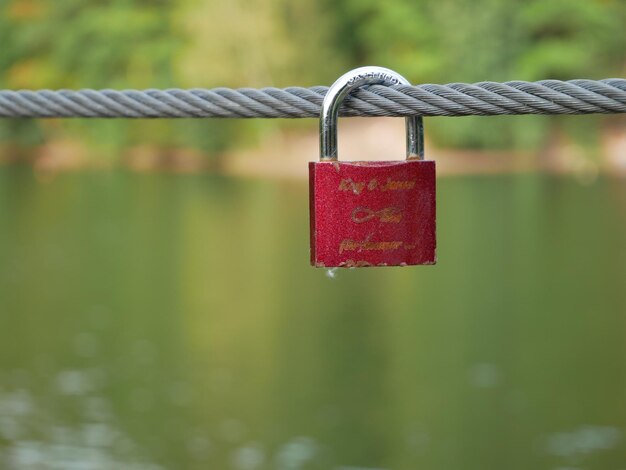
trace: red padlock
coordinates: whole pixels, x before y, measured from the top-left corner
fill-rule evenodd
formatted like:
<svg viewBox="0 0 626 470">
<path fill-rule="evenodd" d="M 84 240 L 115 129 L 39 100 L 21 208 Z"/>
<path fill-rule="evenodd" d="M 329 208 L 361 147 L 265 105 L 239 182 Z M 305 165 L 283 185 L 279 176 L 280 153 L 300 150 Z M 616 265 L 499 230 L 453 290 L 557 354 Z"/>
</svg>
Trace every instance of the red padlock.
<svg viewBox="0 0 626 470">
<path fill-rule="evenodd" d="M 423 144 L 423 122 L 420 116 L 407 117 L 407 157 L 406 161 L 339 162 L 337 158 L 337 124 L 339 107 L 351 90 L 364 85 L 377 84 L 393 85 L 409 83 L 406 79 L 390 70 L 379 67 L 363 67 L 347 73 L 331 86 L 324 100 L 320 120 L 320 162 L 309 162 L 310 198 L 311 264 L 316 267 L 355 267 L 436 264 L 436 206 L 435 161 L 424 161 Z"/>
</svg>

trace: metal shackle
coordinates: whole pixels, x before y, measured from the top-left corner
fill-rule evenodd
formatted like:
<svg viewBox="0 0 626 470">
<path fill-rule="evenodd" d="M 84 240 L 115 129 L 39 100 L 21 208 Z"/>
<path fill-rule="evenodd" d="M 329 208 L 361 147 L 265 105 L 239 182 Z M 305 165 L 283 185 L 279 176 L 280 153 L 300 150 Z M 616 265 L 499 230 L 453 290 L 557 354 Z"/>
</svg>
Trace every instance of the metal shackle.
<svg viewBox="0 0 626 470">
<path fill-rule="evenodd" d="M 380 84 L 389 86 L 396 85 L 411 85 L 404 77 L 393 71 L 382 67 L 372 66 L 367 66 L 354 69 L 341 76 L 329 89 L 323 101 L 320 119 L 320 161 L 334 161 L 338 160 L 337 141 L 337 126 L 339 110 L 343 101 L 348 94 L 355 89 L 365 85 Z M 406 159 L 424 160 L 423 130 L 423 121 L 421 116 L 411 116 L 406 118 Z"/>
</svg>

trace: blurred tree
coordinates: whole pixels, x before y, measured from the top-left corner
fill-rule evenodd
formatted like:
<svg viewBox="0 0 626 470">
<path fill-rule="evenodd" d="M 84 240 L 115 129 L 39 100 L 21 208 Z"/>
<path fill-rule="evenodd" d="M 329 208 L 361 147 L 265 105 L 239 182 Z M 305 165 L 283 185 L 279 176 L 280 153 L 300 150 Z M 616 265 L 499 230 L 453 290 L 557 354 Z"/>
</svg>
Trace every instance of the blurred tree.
<svg viewBox="0 0 626 470">
<path fill-rule="evenodd" d="M 335 35 L 337 44 L 351 60 L 351 65 L 360 65 L 366 62 L 381 64 L 402 72 L 414 83 L 462 81 L 472 82 L 485 80 L 498 81 L 517 79 L 523 80 L 589 78 L 600 78 L 623 74 L 626 55 L 623 49 L 625 35 L 626 3 L 615 0 L 555 0 L 548 2 L 537 0 L 512 2 L 501 0 L 398 0 L 383 3 L 376 0 L 324 0 L 335 19 Z M 546 123 L 549 118 L 490 119 L 487 126 L 483 118 L 446 119 L 442 126 L 440 120 L 434 120 L 434 135 L 446 145 L 471 147 L 534 146 L 547 137 Z"/>
<path fill-rule="evenodd" d="M 294 2 L 290 0 L 196 0 L 188 2 L 181 15 L 182 28 L 190 39 L 189 46 L 178 60 L 182 80 L 186 86 L 223 86 L 236 87 L 289 86 L 295 83 L 303 86 L 319 84 L 320 80 L 325 81 L 334 79 L 338 70 L 345 66 L 345 61 L 335 53 L 333 38 L 329 33 L 331 26 L 327 12 L 315 1 Z"/>
<path fill-rule="evenodd" d="M 16 88 L 28 86 L 38 88 L 81 87 L 87 83 L 93 87 L 142 86 L 165 86 L 171 82 L 171 55 L 181 46 L 181 41 L 171 34 L 171 8 L 166 1 L 152 0 L 118 0 L 114 2 L 104 2 L 84 0 L 65 0 L 61 3 L 50 0 L 8 0 L 5 15 L 13 24 L 11 42 L 13 53 L 12 65 L 6 78 L 9 85 Z"/>
<path fill-rule="evenodd" d="M 268 0 L 189 0 L 180 13 L 180 27 L 189 39 L 188 46 L 177 59 L 181 86 L 192 87 L 262 87 L 269 86 L 282 87 L 294 85 L 310 86 L 333 81 L 346 67 L 344 58 L 335 48 L 331 22 L 328 13 L 318 1 Z M 238 146 L 252 143 L 278 126 L 300 127 L 311 125 L 301 121 L 249 120 L 236 122 L 236 132 L 230 134 L 230 146 Z M 206 124 L 196 120 L 195 130 L 189 132 L 198 135 L 206 132 Z"/>
<path fill-rule="evenodd" d="M 169 2 L 161 0 L 118 0 L 113 3 L 89 0 L 65 0 L 59 3 L 52 0 L 4 0 L 1 18 L 2 24 L 1 33 L 9 47 L 0 48 L 1 86 L 14 89 L 25 88 L 123 88 L 171 87 L 175 85 L 173 59 L 184 47 L 183 35 L 175 29 L 176 8 Z M 49 141 L 57 137 L 79 139 L 91 144 L 96 144 L 100 152 L 116 155 L 121 148 L 136 142 L 165 146 L 176 145 L 182 122 L 171 126 L 164 122 L 98 120 L 86 124 L 82 121 L 40 121 L 23 122 L 9 121 L 0 122 L 0 134 L 19 140 L 37 133 L 32 131 L 39 128 Z M 213 140 L 197 139 L 195 143 L 209 149 L 220 144 L 220 131 L 215 131 Z"/>
<path fill-rule="evenodd" d="M 352 65 L 378 64 L 398 70 L 415 83 L 434 82 L 557 78 L 623 76 L 626 4 L 620 0 L 517 0 L 317 0 L 183 0 L 175 3 L 162 0 L 118 0 L 111 2 L 96 0 L 0 0 L 0 88 L 142 88 L 153 87 L 274 86 L 328 84 Z M 115 156 L 122 147 L 140 142 L 164 147 L 193 146 L 213 153 L 233 145 L 252 141 L 277 123 L 265 120 L 235 122 L 191 120 L 177 121 L 93 121 L 86 125 L 80 121 L 6 121 L 0 121 L 0 139 L 30 143 L 67 137 L 79 139 Z M 571 135 L 581 136 L 580 125 L 590 133 L 598 129 L 571 119 L 534 117 L 498 119 L 473 118 L 429 120 L 429 137 L 447 146 L 480 147 L 527 147 L 542 144 L 551 132 L 550 121 L 574 126 Z"/>
<path fill-rule="evenodd" d="M 623 72 L 626 55 L 623 47 L 626 36 L 624 25 L 626 18 L 626 6 L 624 2 L 609 0 L 553 0 L 549 2 L 534 0 L 524 3 L 518 18 L 523 33 L 521 50 L 517 60 L 516 72 L 528 80 L 537 80 L 545 78 L 568 79 L 576 77 L 595 78 L 602 78 Z"/>
</svg>

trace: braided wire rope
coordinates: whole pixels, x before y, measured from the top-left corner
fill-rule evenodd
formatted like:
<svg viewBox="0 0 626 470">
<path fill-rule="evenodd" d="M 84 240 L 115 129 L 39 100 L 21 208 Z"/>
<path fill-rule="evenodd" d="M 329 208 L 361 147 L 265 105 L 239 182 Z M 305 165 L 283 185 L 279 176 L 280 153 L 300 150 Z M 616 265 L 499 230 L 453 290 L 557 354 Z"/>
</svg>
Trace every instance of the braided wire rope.
<svg viewBox="0 0 626 470">
<path fill-rule="evenodd" d="M 329 88 L 319 86 L 309 88 L 295 87 L 254 89 L 250 88 L 232 89 L 224 88 L 206 89 L 90 90 L 0 90 L 0 117 L 9 118 L 210 118 L 297 118 L 318 117 L 323 99 Z M 626 79 L 578 80 L 569 81 L 545 80 L 535 82 L 515 81 L 505 82 L 453 83 L 445 85 L 427 84 L 412 86 L 388 86 L 374 85 L 358 89 L 345 100 L 340 112 L 341 116 L 452 116 L 489 115 L 626 113 Z"/>
</svg>

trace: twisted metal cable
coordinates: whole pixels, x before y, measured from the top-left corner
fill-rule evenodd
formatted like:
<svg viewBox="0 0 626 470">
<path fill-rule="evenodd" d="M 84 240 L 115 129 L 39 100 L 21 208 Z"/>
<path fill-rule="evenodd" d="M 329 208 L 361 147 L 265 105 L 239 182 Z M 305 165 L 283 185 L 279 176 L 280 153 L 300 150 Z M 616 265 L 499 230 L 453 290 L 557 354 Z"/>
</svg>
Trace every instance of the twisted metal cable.
<svg viewBox="0 0 626 470">
<path fill-rule="evenodd" d="M 58 117 L 113 118 L 293 118 L 318 117 L 321 105 L 328 88 L 319 86 L 310 88 L 292 87 L 288 88 L 238 89 L 219 88 L 213 89 L 123 90 L 58 90 L 18 91 L 0 90 L 0 117 L 54 118 Z M 483 82 L 473 84 L 455 83 L 444 85 L 427 84 L 415 86 L 398 85 L 390 87 L 375 85 L 357 90 L 345 100 L 340 112 L 344 116 L 405 116 L 412 115 L 437 116 L 552 114 L 626 113 L 626 79 L 606 79 L 602 80 L 574 80 L 568 81 L 546 80 L 535 82 L 512 81 L 503 83 Z"/>
</svg>

